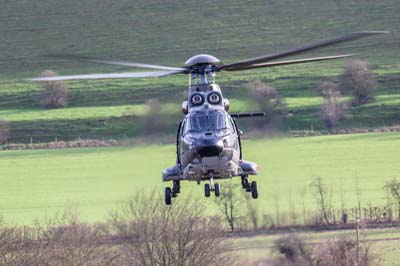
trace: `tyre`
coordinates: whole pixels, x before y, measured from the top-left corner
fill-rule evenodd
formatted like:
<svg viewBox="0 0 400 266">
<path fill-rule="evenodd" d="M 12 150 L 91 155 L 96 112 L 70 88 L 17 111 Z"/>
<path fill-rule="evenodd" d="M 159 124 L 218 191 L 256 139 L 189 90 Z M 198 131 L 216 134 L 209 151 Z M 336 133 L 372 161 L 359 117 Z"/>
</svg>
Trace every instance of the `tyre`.
<svg viewBox="0 0 400 266">
<path fill-rule="evenodd" d="M 167 187 L 165 189 L 165 201 L 166 205 L 171 205 L 172 193 L 171 188 Z"/>
<path fill-rule="evenodd" d="M 205 184 L 204 187 L 205 197 L 210 197 L 210 190 L 211 192 L 210 185 L 209 184 Z"/>
<path fill-rule="evenodd" d="M 220 196 L 220 185 L 217 183 L 216 183 L 214 188 L 215 190 L 215 196 L 218 197 Z"/>
<path fill-rule="evenodd" d="M 258 197 L 258 186 L 256 181 L 252 181 L 251 184 L 251 190 L 252 198 L 257 199 Z"/>
</svg>

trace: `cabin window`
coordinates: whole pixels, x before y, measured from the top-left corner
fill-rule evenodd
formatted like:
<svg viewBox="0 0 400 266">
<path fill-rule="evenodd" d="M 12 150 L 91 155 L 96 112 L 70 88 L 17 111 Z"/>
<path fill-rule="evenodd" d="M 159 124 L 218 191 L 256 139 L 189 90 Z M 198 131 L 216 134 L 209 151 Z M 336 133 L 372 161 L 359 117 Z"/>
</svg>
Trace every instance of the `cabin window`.
<svg viewBox="0 0 400 266">
<path fill-rule="evenodd" d="M 219 113 L 205 114 L 196 114 L 189 117 L 187 123 L 185 131 L 188 132 L 199 132 L 214 131 L 230 129 L 231 125 L 227 121 L 227 116 L 223 113 L 217 112 Z"/>
</svg>

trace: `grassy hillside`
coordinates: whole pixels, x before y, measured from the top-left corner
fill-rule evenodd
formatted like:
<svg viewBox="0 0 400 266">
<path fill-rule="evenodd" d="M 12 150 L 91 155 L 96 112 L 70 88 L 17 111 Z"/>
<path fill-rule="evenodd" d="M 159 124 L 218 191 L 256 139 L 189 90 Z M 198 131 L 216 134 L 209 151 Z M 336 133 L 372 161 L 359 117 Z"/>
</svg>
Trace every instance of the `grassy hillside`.
<svg viewBox="0 0 400 266">
<path fill-rule="evenodd" d="M 66 207 L 78 208 L 83 221 L 99 221 L 107 219 L 108 213 L 136 191 L 157 188 L 158 193 L 163 193 L 163 187 L 171 184 L 161 182 L 161 169 L 172 165 L 175 160 L 175 151 L 173 145 L 154 145 L 148 146 L 83 149 L 20 151 L 4 151 L 0 153 L 0 190 L 1 200 L 0 209 L 7 221 L 13 223 L 29 224 L 34 217 L 50 216 L 56 212 L 60 212 Z M 309 210 L 314 208 L 314 198 L 309 185 L 314 178 L 321 176 L 327 185 L 332 188 L 334 207 L 341 208 L 342 196 L 346 208 L 355 207 L 357 197 L 354 192 L 358 176 L 361 195 L 361 202 L 364 207 L 371 203 L 376 207 L 385 202 L 385 193 L 382 188 L 386 181 L 398 176 L 400 169 L 398 162 L 400 154 L 400 139 L 398 134 L 364 134 L 356 135 L 298 138 L 281 138 L 265 140 L 247 140 L 244 144 L 244 158 L 258 162 L 261 168 L 260 176 L 256 178 L 260 186 L 260 197 L 257 201 L 262 212 L 273 214 L 278 211 L 296 210 L 300 212 L 304 207 Z M 204 199 L 203 187 L 194 183 L 185 182 L 181 185 L 183 194 L 190 193 L 201 200 L 212 201 L 212 199 Z M 223 190 L 229 180 L 224 180 L 221 186 Z M 240 179 L 233 179 L 233 183 L 240 183 Z M 209 204 L 211 212 L 213 204 Z"/>
<path fill-rule="evenodd" d="M 190 56 L 200 53 L 210 53 L 227 62 L 259 55 L 320 39 L 360 30 L 390 30 L 392 34 L 346 44 L 308 54 L 313 55 L 358 52 L 360 58 L 368 60 L 379 80 L 379 101 L 363 108 L 351 110 L 349 119 L 345 123 L 345 127 L 372 127 L 399 123 L 399 76 L 400 40 L 398 15 L 400 6 L 397 0 L 373 1 L 328 1 L 308 0 L 300 2 L 288 0 L 270 2 L 260 1 L 202 1 L 200 5 L 197 1 L 129 1 L 123 0 L 108 2 L 94 0 L 88 1 L 54 1 L 46 0 L 38 2 L 24 1 L 4 1 L 0 10 L 0 31 L 3 37 L 0 47 L 0 118 L 11 122 L 11 141 L 27 141 L 32 136 L 39 141 L 55 137 L 69 139 L 79 137 L 111 137 L 136 136 L 142 127 L 140 116 L 146 112 L 143 105 L 146 99 L 157 97 L 168 105 L 164 108 L 173 121 L 179 119 L 179 108 L 187 83 L 187 77 L 175 77 L 146 79 L 69 82 L 71 97 L 69 107 L 64 110 L 42 110 L 38 105 L 37 97 L 42 89 L 40 84 L 27 82 L 22 79 L 36 76 L 45 69 L 52 69 L 62 74 L 75 73 L 130 71 L 126 68 L 51 59 L 43 55 L 54 53 L 69 53 L 142 62 L 180 66 Z M 277 87 L 294 115 L 284 125 L 284 129 L 323 128 L 318 115 L 321 99 L 316 89 L 323 80 L 335 78 L 342 70 L 343 62 L 339 61 L 243 72 L 238 74 L 221 73 L 217 78 L 227 97 L 233 99 L 233 111 L 250 110 L 252 105 L 247 99 L 245 87 L 248 80 L 259 78 Z M 132 115 L 132 110 L 137 117 L 133 119 L 127 113 Z M 173 126 L 167 132 L 174 133 Z"/>
</svg>

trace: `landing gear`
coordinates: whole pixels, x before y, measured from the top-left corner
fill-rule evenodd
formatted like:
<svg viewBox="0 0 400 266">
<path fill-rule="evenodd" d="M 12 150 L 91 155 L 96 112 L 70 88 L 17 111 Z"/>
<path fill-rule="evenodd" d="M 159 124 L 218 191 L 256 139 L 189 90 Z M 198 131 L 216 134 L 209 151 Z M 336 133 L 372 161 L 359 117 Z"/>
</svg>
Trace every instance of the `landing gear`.
<svg viewBox="0 0 400 266">
<path fill-rule="evenodd" d="M 174 180 L 173 183 L 173 187 L 172 192 L 173 192 L 172 196 L 175 197 L 177 197 L 180 192 L 180 180 Z"/>
<path fill-rule="evenodd" d="M 251 184 L 251 193 L 253 198 L 256 199 L 258 198 L 258 186 L 256 181 L 252 181 Z"/>
<path fill-rule="evenodd" d="M 166 187 L 165 190 L 165 201 L 166 205 L 171 205 L 172 199 L 172 192 L 170 187 Z"/>
<path fill-rule="evenodd" d="M 251 192 L 252 198 L 257 199 L 258 197 L 258 186 L 256 181 L 249 182 L 248 177 L 247 175 L 242 175 L 241 178 L 242 188 L 246 190 L 246 192 Z"/>
<path fill-rule="evenodd" d="M 216 197 L 219 197 L 220 195 L 220 186 L 217 182 L 214 186 L 214 192 Z"/>
<path fill-rule="evenodd" d="M 220 196 L 220 187 L 219 183 L 215 183 L 214 185 L 213 175 L 214 174 L 210 173 L 210 184 L 205 184 L 204 187 L 205 197 L 210 197 L 212 191 L 213 193 L 214 191 L 215 196 L 218 197 Z"/>
<path fill-rule="evenodd" d="M 205 184 L 204 187 L 205 197 L 210 197 L 211 187 L 210 189 L 210 184 Z"/>
<path fill-rule="evenodd" d="M 242 185 L 242 188 L 246 190 L 246 192 L 251 192 L 251 188 L 249 182 L 248 176 L 246 175 L 242 176 L 241 175 L 242 183 L 241 181 Z"/>
<path fill-rule="evenodd" d="M 173 183 L 172 190 L 170 187 L 166 187 L 165 190 L 165 204 L 167 205 L 171 205 L 172 202 L 172 198 L 177 197 L 180 192 L 180 180 L 174 180 Z"/>
</svg>

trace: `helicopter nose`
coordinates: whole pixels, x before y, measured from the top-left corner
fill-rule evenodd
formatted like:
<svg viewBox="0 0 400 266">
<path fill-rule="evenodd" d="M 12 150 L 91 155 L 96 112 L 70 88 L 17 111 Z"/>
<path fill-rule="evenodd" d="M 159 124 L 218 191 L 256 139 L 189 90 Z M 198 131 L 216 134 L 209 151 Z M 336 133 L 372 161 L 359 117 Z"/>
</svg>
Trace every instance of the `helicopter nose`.
<svg viewBox="0 0 400 266">
<path fill-rule="evenodd" d="M 223 144 L 222 140 L 214 138 L 209 138 L 211 139 L 202 139 L 197 143 L 196 148 L 196 149 L 198 153 L 201 157 L 208 157 L 219 156 L 219 155 L 223 150 Z"/>
</svg>

